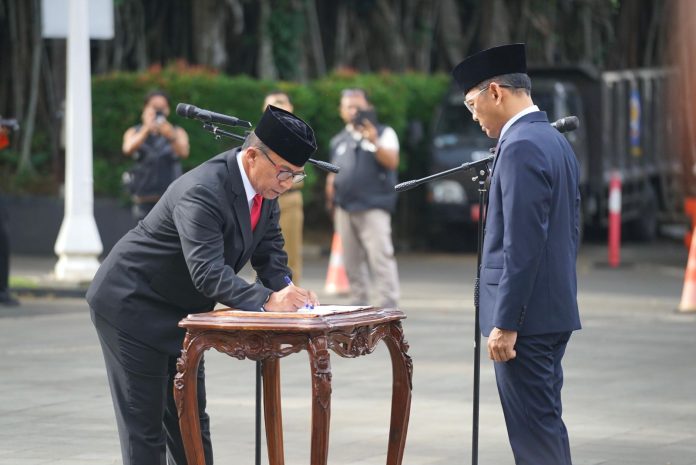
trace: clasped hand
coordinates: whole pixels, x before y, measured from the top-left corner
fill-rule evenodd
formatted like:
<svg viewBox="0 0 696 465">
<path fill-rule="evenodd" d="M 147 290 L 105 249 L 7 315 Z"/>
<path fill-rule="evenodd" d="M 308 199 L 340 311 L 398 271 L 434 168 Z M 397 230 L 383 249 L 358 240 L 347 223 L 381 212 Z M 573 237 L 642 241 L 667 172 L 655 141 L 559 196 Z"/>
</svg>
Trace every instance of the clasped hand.
<svg viewBox="0 0 696 465">
<path fill-rule="evenodd" d="M 514 348 L 517 337 L 517 332 L 515 331 L 493 328 L 489 336 L 487 345 L 489 358 L 496 362 L 506 362 L 516 357 L 516 351 Z"/>
</svg>

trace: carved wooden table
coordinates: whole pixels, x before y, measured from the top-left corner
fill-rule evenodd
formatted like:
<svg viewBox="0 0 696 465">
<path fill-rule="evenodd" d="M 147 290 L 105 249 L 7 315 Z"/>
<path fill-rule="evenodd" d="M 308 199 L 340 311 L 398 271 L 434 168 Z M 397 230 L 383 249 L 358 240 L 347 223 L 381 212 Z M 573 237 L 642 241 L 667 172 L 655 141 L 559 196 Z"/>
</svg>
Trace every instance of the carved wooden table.
<svg viewBox="0 0 696 465">
<path fill-rule="evenodd" d="M 402 460 L 409 418 L 412 386 L 412 361 L 407 354 L 408 344 L 404 337 L 401 322 L 406 316 L 398 309 L 383 309 L 375 307 L 322 315 L 301 313 L 262 313 L 226 310 L 190 315 L 178 324 L 187 330 L 181 355 L 178 361 L 174 392 L 188 465 L 205 465 L 197 404 L 197 389 L 196 376 L 199 363 L 204 352 L 212 347 L 235 358 L 263 361 L 263 381 L 264 412 L 269 461 L 270 465 L 284 465 L 284 459 L 278 359 L 303 350 L 307 350 L 311 367 L 312 396 L 311 465 L 323 465 L 327 464 L 332 375 L 329 348 L 342 357 L 351 358 L 372 353 L 380 340 L 384 340 L 391 355 L 393 383 L 390 427 L 386 465 L 400 465 Z"/>
</svg>

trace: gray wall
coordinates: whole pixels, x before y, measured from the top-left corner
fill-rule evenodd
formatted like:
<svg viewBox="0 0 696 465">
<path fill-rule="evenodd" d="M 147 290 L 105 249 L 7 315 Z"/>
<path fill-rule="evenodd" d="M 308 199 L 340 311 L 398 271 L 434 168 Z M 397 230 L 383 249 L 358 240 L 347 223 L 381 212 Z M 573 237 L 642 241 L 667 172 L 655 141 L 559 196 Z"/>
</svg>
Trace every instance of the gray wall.
<svg viewBox="0 0 696 465">
<path fill-rule="evenodd" d="M 43 197 L 2 195 L 2 201 L 7 211 L 10 236 L 10 252 L 14 255 L 54 255 L 53 249 L 63 219 L 64 199 L 55 197 Z M 116 199 L 95 199 L 94 208 L 95 218 L 104 250 L 103 254 L 106 255 L 121 237 L 136 224 L 131 215 L 130 207 L 124 205 Z"/>
</svg>

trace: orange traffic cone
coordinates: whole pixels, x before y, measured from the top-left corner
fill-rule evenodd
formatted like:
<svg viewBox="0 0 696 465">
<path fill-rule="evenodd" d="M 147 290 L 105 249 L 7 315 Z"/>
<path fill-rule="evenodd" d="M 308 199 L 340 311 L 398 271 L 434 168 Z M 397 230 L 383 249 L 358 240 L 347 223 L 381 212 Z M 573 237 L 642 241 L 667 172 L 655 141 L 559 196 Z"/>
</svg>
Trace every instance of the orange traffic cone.
<svg viewBox="0 0 696 465">
<path fill-rule="evenodd" d="M 685 281 L 681 301 L 678 308 L 679 312 L 696 312 L 696 228 L 694 228 L 692 239 L 691 241 L 688 261 L 685 273 Z"/>
<path fill-rule="evenodd" d="M 330 295 L 345 295 L 349 293 L 349 284 L 343 260 L 343 255 L 342 244 L 340 236 L 335 232 L 333 236 L 330 256 L 325 285 L 325 292 Z"/>
</svg>

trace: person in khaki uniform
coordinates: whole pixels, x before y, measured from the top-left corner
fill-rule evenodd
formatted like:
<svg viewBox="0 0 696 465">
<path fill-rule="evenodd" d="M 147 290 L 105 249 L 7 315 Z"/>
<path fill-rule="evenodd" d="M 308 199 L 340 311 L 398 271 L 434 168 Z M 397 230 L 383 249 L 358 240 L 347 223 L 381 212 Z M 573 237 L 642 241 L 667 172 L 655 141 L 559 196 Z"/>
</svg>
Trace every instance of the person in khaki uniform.
<svg viewBox="0 0 696 465">
<path fill-rule="evenodd" d="M 281 213 L 279 220 L 280 227 L 285 241 L 284 249 L 288 256 L 288 265 L 293 273 L 293 282 L 298 285 L 301 280 L 303 263 L 302 256 L 303 232 L 303 221 L 304 221 L 302 188 L 304 183 L 293 184 L 291 189 L 286 192 L 278 198 L 278 202 Z M 293 113 L 294 108 L 290 99 L 289 95 L 282 91 L 271 91 L 265 98 L 262 110 L 266 109 L 269 104 L 287 111 Z"/>
</svg>

